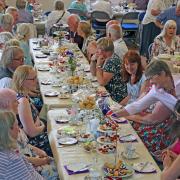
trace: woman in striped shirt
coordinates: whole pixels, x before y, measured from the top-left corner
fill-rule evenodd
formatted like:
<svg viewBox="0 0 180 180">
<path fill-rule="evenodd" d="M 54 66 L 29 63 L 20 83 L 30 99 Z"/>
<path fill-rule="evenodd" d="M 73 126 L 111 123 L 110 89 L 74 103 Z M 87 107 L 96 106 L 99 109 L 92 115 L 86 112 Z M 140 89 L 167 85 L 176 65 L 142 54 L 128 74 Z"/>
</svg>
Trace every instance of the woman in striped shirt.
<svg viewBox="0 0 180 180">
<path fill-rule="evenodd" d="M 32 165 L 28 163 L 26 159 L 22 156 L 20 155 L 18 151 L 15 151 L 16 147 L 16 140 L 18 136 L 18 132 L 19 130 L 17 121 L 14 114 L 11 112 L 0 112 L 0 163 L 0 179 L 3 180 L 7 179 L 11 180 L 15 179 L 22 180 L 43 180 L 42 176 L 36 172 Z"/>
</svg>

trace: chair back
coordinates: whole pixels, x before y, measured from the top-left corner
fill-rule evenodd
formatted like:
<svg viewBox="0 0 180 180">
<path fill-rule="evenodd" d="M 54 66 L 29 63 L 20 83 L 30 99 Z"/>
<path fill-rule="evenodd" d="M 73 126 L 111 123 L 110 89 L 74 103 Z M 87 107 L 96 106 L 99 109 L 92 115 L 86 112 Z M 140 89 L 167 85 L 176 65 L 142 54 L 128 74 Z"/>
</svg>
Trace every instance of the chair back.
<svg viewBox="0 0 180 180">
<path fill-rule="evenodd" d="M 140 12 L 138 16 L 138 19 L 140 23 L 141 23 L 144 17 L 146 12 L 144 11 L 145 12 Z"/>
<path fill-rule="evenodd" d="M 77 14 L 79 16 L 86 16 L 86 13 L 80 10 L 73 8 L 69 8 L 67 11 L 71 14 Z"/>
<path fill-rule="evenodd" d="M 97 20 L 95 19 L 104 20 L 110 20 L 111 19 L 108 13 L 101 11 L 93 11 L 91 14 L 92 21 L 93 20 Z"/>
<path fill-rule="evenodd" d="M 139 12 L 127 12 L 127 13 L 123 15 L 121 23 L 124 23 L 125 20 L 128 24 L 128 22 L 132 23 L 133 22 L 137 22 L 138 24 L 138 18 Z"/>
</svg>

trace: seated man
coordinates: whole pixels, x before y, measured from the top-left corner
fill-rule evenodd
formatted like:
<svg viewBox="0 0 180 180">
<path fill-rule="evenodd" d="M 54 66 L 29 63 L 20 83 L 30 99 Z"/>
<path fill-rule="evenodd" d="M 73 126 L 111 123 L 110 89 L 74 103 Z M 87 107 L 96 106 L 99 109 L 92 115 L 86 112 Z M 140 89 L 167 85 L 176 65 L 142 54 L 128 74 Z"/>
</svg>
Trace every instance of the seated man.
<svg viewBox="0 0 180 180">
<path fill-rule="evenodd" d="M 180 35 L 180 1 L 178 1 L 176 6 L 172 7 L 169 8 L 164 11 L 158 16 L 157 16 L 155 24 L 160 28 L 163 29 L 164 25 L 166 22 L 166 21 L 170 20 L 174 20 L 177 24 L 177 33 L 175 34 Z"/>
<path fill-rule="evenodd" d="M 123 39 L 122 38 L 122 30 L 120 26 L 121 25 L 113 24 L 111 25 L 110 25 L 107 31 L 108 32 L 107 37 L 111 38 L 113 42 L 114 46 L 114 51 L 120 58 L 122 60 L 124 55 L 128 50 L 128 49 Z"/>
<path fill-rule="evenodd" d="M 83 38 L 77 34 L 77 30 L 79 22 L 80 22 L 80 18 L 76 15 L 75 14 L 71 14 L 68 18 L 67 21 L 68 27 L 69 25 L 70 33 L 70 38 L 71 42 L 76 43 L 77 43 L 79 48 L 82 49 L 83 43 Z"/>
</svg>

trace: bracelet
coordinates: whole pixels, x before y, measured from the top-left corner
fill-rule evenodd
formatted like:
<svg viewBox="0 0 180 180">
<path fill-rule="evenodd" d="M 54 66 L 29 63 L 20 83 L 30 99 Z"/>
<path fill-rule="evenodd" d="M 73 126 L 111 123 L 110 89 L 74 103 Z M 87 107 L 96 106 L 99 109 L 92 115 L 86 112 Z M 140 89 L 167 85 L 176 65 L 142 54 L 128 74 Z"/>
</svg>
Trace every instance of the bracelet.
<svg viewBox="0 0 180 180">
<path fill-rule="evenodd" d="M 101 69 L 102 71 L 102 66 L 98 65 L 97 67 L 96 65 L 96 69 Z"/>
</svg>

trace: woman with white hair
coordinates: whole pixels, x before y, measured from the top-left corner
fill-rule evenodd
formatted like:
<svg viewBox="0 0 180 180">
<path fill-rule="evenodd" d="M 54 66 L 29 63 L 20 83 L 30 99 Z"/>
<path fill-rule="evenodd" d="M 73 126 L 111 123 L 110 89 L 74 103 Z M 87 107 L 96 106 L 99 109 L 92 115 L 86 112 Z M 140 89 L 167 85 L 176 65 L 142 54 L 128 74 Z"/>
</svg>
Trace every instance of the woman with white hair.
<svg viewBox="0 0 180 180">
<path fill-rule="evenodd" d="M 0 35 L 0 48 L 3 48 L 6 42 L 13 38 L 13 35 L 9 32 L 1 32 Z"/>
<path fill-rule="evenodd" d="M 13 25 L 14 21 L 13 16 L 9 14 L 4 14 L 3 16 L 2 14 L 0 25 L 0 32 L 12 32 Z"/>
<path fill-rule="evenodd" d="M 152 56 L 158 56 L 160 54 L 174 54 L 175 51 L 180 52 L 180 40 L 179 36 L 176 35 L 177 26 L 175 21 L 173 20 L 168 20 L 165 24 L 163 29 L 161 33 L 155 38 L 152 48 Z"/>
<path fill-rule="evenodd" d="M 19 24 L 17 28 L 17 38 L 20 42 L 20 46 L 23 50 L 24 54 L 24 64 L 29 65 L 33 66 L 31 65 L 33 65 L 32 60 L 32 58 L 30 52 L 28 41 L 30 37 L 30 28 L 28 24 L 26 23 L 21 23 L 23 24 Z"/>
</svg>

